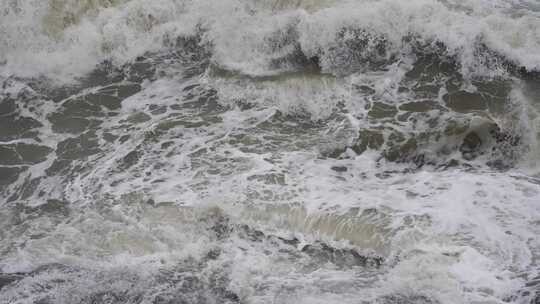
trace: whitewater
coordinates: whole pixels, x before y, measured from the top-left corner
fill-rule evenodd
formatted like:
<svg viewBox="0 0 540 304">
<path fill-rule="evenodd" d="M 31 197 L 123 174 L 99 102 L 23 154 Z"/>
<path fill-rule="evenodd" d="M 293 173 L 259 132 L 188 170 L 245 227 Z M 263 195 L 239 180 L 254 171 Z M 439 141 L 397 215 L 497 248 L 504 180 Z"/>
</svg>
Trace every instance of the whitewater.
<svg viewBox="0 0 540 304">
<path fill-rule="evenodd" d="M 0 0 L 0 303 L 150 303 L 230 303 L 473 304 L 540 304 L 540 2 L 531 0 Z"/>
</svg>

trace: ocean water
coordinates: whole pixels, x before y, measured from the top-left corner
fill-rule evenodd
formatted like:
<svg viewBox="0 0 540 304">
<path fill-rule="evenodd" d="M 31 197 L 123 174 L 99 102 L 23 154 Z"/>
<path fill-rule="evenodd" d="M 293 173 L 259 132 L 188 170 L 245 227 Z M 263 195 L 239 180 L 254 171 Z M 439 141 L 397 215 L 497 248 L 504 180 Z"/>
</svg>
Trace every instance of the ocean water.
<svg viewBox="0 0 540 304">
<path fill-rule="evenodd" d="M 266 303 L 443 304 L 540 303 L 540 2 L 531 0 L 1 0 L 0 5 L 0 303 Z"/>
</svg>

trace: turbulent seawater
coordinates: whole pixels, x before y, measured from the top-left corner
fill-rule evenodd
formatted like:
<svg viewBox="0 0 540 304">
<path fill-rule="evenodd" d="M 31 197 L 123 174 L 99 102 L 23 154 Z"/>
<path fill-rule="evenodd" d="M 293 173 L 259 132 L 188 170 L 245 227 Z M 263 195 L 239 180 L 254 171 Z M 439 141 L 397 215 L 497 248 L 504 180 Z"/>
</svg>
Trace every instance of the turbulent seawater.
<svg viewBox="0 0 540 304">
<path fill-rule="evenodd" d="M 540 2 L 533 0 L 0 0 L 0 303 L 268 303 L 443 304 L 540 303 Z"/>
</svg>

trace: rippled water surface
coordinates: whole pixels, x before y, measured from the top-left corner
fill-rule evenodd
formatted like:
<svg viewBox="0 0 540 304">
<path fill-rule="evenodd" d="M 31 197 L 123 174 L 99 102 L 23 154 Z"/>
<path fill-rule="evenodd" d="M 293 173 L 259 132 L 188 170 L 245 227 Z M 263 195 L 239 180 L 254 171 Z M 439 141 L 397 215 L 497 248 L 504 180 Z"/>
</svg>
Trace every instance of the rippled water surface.
<svg viewBox="0 0 540 304">
<path fill-rule="evenodd" d="M 267 0 L 46 0 L 0 0 L 0 303 L 318 303 L 393 304 L 502 303 L 535 304 L 540 302 L 540 4 L 531 0 Z"/>
</svg>

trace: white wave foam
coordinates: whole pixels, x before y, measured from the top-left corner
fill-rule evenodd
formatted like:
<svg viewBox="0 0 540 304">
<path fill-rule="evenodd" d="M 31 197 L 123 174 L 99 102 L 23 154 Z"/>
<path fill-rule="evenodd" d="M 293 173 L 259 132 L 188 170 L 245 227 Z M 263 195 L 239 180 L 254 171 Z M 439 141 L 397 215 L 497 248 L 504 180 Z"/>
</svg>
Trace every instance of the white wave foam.
<svg viewBox="0 0 540 304">
<path fill-rule="evenodd" d="M 221 66 L 251 74 L 267 74 L 272 72 L 270 61 L 292 53 L 297 42 L 305 55 L 320 56 L 322 67 L 331 70 L 332 51 L 336 46 L 336 35 L 345 28 L 357 28 L 384 37 L 389 54 L 400 54 L 404 48 L 403 38 L 413 35 L 424 41 L 439 41 L 445 44 L 449 53 L 458 56 L 465 71 L 487 73 L 482 67 L 482 59 L 475 56 L 479 41 L 514 62 L 531 70 L 540 69 L 540 19 L 531 11 L 516 17 L 507 13 L 508 5 L 495 5 L 488 1 L 457 1 L 461 9 L 432 0 L 397 1 L 393 0 L 371 1 L 292 1 L 248 2 L 240 0 L 216 1 L 185 1 L 163 0 L 149 2 L 137 0 L 127 1 L 64 1 L 3 1 L 0 8 L 3 14 L 0 24 L 0 58 L 2 74 L 11 74 L 30 77 L 40 75 L 66 79 L 85 72 L 102 60 L 110 59 L 119 63 L 126 62 L 146 52 L 162 49 L 167 41 L 180 35 L 191 35 L 200 26 L 207 30 L 205 37 L 214 47 L 213 60 Z"/>
</svg>

